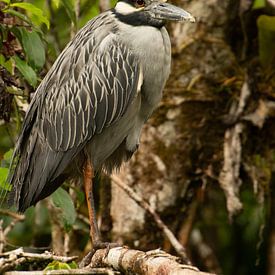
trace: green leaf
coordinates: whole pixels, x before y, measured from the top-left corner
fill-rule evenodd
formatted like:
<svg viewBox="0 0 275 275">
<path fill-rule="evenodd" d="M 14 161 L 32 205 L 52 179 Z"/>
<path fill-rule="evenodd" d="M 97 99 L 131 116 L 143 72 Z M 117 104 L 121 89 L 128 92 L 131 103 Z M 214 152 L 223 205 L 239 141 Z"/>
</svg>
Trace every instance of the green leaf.
<svg viewBox="0 0 275 275">
<path fill-rule="evenodd" d="M 9 168 L 4 167 L 0 167 L 0 188 L 5 189 L 3 190 L 10 191 L 11 189 L 11 185 L 7 182 L 7 178 L 9 173 Z"/>
<path fill-rule="evenodd" d="M 4 9 L 6 10 L 2 10 L 2 12 L 10 14 L 19 18 L 25 22 L 32 26 L 33 25 L 30 19 L 25 15 L 19 12 L 12 9 Z"/>
<path fill-rule="evenodd" d="M 260 9 L 265 7 L 266 5 L 265 0 L 254 0 L 254 2 L 252 8 L 253 9 Z"/>
<path fill-rule="evenodd" d="M 61 209 L 61 214 L 64 224 L 66 230 L 70 229 L 70 228 L 74 223 L 76 219 L 76 211 L 72 200 L 70 196 L 67 191 L 66 191 L 62 188 L 60 188 L 56 190 L 51 196 L 52 201 L 55 206 Z"/>
<path fill-rule="evenodd" d="M 5 153 L 3 157 L 3 160 L 1 162 L 1 166 L 4 167 L 9 168 L 12 158 L 13 154 L 13 149 L 11 149 Z"/>
<path fill-rule="evenodd" d="M 73 261 L 72 263 L 65 263 L 58 261 L 54 261 L 50 263 L 45 267 L 44 271 L 53 270 L 66 270 L 75 269 L 77 268 L 77 264 Z"/>
<path fill-rule="evenodd" d="M 4 56 L 1 53 L 0 55 L 0 65 L 4 67 L 10 74 L 13 74 L 13 68 L 12 64 L 13 66 L 11 59 L 6 60 Z"/>
<path fill-rule="evenodd" d="M 71 269 L 77 269 L 78 267 L 77 263 L 74 261 L 73 261 L 70 263 L 67 264 L 69 265 Z"/>
<path fill-rule="evenodd" d="M 11 149 L 5 153 L 3 157 L 4 160 L 10 163 L 13 153 L 13 149 Z"/>
<path fill-rule="evenodd" d="M 259 54 L 262 65 L 267 66 L 272 64 L 273 63 L 274 65 L 275 57 L 275 53 L 274 49 L 275 41 L 275 16 L 260 15 L 257 21 L 258 30 L 259 46 Z"/>
<path fill-rule="evenodd" d="M 20 41 L 22 45 L 26 55 L 29 64 L 34 68 L 40 69 L 44 66 L 45 62 L 45 49 L 40 37 L 38 33 L 34 31 L 30 32 L 25 29 L 27 28 L 20 28 L 21 34 L 21 39 Z"/>
<path fill-rule="evenodd" d="M 45 23 L 48 29 L 49 29 L 50 24 L 48 19 L 47 17 L 43 15 L 43 11 L 32 4 L 30 3 L 26 3 L 22 2 L 20 3 L 14 3 L 9 6 L 12 7 L 16 7 L 24 9 L 29 12 L 30 12 L 32 21 L 37 25 L 39 25 L 43 23 Z"/>
<path fill-rule="evenodd" d="M 37 81 L 37 77 L 35 72 L 25 61 L 21 59 L 17 56 L 16 55 L 11 58 L 13 59 L 15 63 L 17 68 L 27 81 L 31 86 L 36 87 Z"/>
</svg>

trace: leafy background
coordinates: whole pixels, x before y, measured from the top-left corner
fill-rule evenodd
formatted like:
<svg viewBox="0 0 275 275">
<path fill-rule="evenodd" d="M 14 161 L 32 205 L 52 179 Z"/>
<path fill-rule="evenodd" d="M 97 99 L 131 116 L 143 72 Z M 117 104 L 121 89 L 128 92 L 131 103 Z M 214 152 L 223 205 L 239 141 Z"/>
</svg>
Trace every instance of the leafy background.
<svg viewBox="0 0 275 275">
<path fill-rule="evenodd" d="M 61 51 L 76 32 L 80 28 L 91 18 L 97 15 L 101 9 L 99 1 L 48 0 L 18 1 L 1 0 L 0 5 L 0 128 L 0 187 L 7 190 L 6 179 L 13 148 L 21 126 L 24 115 L 33 93 Z M 222 274 L 263 274 L 267 273 L 268 220 L 275 218 L 270 216 L 269 199 L 261 203 L 251 190 L 244 188 L 241 193 L 241 198 L 245 206 L 243 212 L 235 218 L 229 226 L 228 221 L 228 214 L 225 207 L 219 207 L 225 203 L 213 185 L 208 191 L 208 196 L 203 207 L 199 212 L 196 227 L 212 240 L 212 250 L 221 263 Z M 25 246 L 34 251 L 42 251 L 58 245 L 54 243 L 58 238 L 54 239 L 55 227 L 62 228 L 60 233 L 66 237 L 74 240 L 75 248 L 69 253 L 82 255 L 89 250 L 87 215 L 83 193 L 78 185 L 66 183 L 46 200 L 38 204 L 36 208 L 27 209 L 25 221 L 17 224 L 9 234 L 6 249 L 12 249 L 19 246 Z M 260 61 L 263 71 L 267 74 L 274 74 L 273 68 L 275 55 L 275 17 L 265 0 L 255 0 L 250 9 L 253 13 L 257 30 L 257 53 L 253 52 L 254 58 Z M 271 163 L 259 156 L 254 158 L 264 177 Z M 12 218 L 3 215 L 3 228 L 12 222 Z M 265 197 L 271 196 L 270 189 L 266 187 Z M 196 264 L 201 264 L 199 257 L 193 256 Z M 54 267 L 56 263 L 52 263 L 49 268 Z M 239 263 L 236 271 L 236 262 Z M 238 232 L 243 232 L 242 237 Z M 213 212 L 213 204 L 216 211 Z"/>
</svg>

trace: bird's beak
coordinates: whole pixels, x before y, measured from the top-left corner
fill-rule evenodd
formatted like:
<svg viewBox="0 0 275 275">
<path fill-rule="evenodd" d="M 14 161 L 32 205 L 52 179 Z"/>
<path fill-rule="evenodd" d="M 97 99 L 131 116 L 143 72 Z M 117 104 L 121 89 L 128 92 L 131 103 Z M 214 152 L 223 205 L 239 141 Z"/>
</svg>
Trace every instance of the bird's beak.
<svg viewBox="0 0 275 275">
<path fill-rule="evenodd" d="M 186 21 L 195 22 L 195 19 L 191 14 L 184 10 L 171 4 L 160 2 L 162 3 L 156 2 L 154 2 L 143 10 L 145 10 L 149 11 L 151 15 L 152 16 L 157 19 L 172 21 Z"/>
</svg>

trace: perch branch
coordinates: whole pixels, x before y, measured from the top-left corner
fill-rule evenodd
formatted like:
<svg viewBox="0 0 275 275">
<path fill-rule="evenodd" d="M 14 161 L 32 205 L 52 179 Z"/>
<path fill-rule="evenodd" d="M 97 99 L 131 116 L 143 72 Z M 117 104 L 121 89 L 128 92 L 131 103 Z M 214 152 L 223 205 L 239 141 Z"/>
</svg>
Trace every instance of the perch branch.
<svg viewBox="0 0 275 275">
<path fill-rule="evenodd" d="M 170 242 L 175 250 L 185 263 L 190 264 L 192 264 L 191 263 L 186 254 L 185 249 L 179 242 L 172 232 L 163 222 L 160 218 L 159 216 L 149 204 L 131 188 L 122 181 L 118 176 L 114 175 L 111 176 L 112 181 L 127 193 L 136 203 L 151 215 L 154 219 L 156 223 Z"/>
<path fill-rule="evenodd" d="M 117 248 L 105 249 L 101 249 L 96 251 L 92 258 L 91 262 L 91 266 L 96 267 L 108 266 L 120 271 L 125 274 L 148 275 L 155 275 L 159 274 L 166 275 L 205 275 L 210 273 L 205 273 L 200 271 L 196 268 L 191 266 L 178 263 L 179 258 L 173 256 L 158 249 L 156 250 L 145 252 L 137 250 L 130 249 L 123 247 L 115 247 Z"/>
</svg>

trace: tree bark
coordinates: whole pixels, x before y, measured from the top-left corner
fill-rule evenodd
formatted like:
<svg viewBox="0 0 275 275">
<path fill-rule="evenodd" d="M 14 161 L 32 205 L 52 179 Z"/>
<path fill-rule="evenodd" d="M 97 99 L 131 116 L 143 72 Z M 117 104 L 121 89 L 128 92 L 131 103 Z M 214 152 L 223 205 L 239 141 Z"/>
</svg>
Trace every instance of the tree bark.
<svg viewBox="0 0 275 275">
<path fill-rule="evenodd" d="M 228 21 L 227 10 L 231 1 L 208 1 L 196 0 L 191 2 L 185 3 L 184 8 L 196 18 L 197 23 L 173 24 L 169 26 L 174 55 L 171 75 L 164 92 L 163 100 L 143 130 L 139 149 L 130 162 L 124 166 L 118 177 L 146 199 L 155 210 L 163 216 L 171 229 L 176 229 L 187 215 L 186 211 L 179 212 L 184 206 L 188 206 L 197 189 L 201 187 L 201 178 L 212 173 L 213 163 L 218 163 L 222 160 L 223 136 L 226 128 L 220 118 L 227 113 L 226 102 L 216 90 L 222 89 L 223 81 L 233 77 L 235 78 L 229 86 L 234 90 L 239 90 L 242 82 L 242 74 L 237 73 L 238 69 L 234 55 L 226 42 L 225 31 Z M 112 190 L 112 201 L 113 237 L 115 241 L 123 241 L 141 248 L 152 248 L 163 245 L 165 241 L 153 224 L 147 218 L 144 211 L 123 192 L 113 185 Z"/>
<path fill-rule="evenodd" d="M 270 178 L 270 164 L 275 162 L 271 158 L 274 147 L 270 138 L 274 137 L 275 124 L 269 118 L 274 116 L 274 97 L 265 79 L 264 73 L 251 53 L 257 54 L 253 42 L 256 38 L 251 29 L 251 19 L 246 12 L 251 7 L 252 1 L 214 0 L 208 1 L 195 0 L 176 3 L 196 17 L 196 23 L 171 24 L 168 28 L 171 36 L 173 58 L 171 74 L 165 89 L 162 102 L 142 131 L 139 149 L 130 162 L 126 164 L 117 176 L 122 181 L 128 185 L 147 201 L 152 209 L 157 212 L 166 224 L 188 246 L 193 220 L 207 190 L 206 186 L 213 185 L 224 195 L 226 203 L 220 207 L 227 208 L 230 218 L 240 212 L 243 206 L 240 197 L 240 188 L 245 177 L 246 183 L 253 182 L 255 193 L 260 202 L 264 195 L 264 187 Z M 146 212 L 113 183 L 112 188 L 111 215 L 113 223 L 112 233 L 113 241 L 124 243 L 142 250 L 163 247 L 169 252 L 173 252 L 172 247 Z M 254 159 L 259 155 L 268 163 L 266 173 Z M 198 205 L 194 209 L 194 203 Z M 184 239 L 182 231 L 186 235 Z"/>
</svg>

